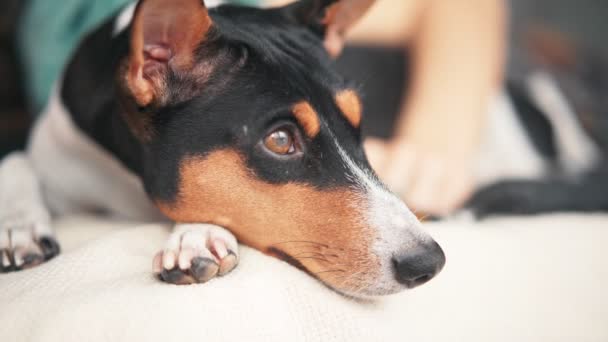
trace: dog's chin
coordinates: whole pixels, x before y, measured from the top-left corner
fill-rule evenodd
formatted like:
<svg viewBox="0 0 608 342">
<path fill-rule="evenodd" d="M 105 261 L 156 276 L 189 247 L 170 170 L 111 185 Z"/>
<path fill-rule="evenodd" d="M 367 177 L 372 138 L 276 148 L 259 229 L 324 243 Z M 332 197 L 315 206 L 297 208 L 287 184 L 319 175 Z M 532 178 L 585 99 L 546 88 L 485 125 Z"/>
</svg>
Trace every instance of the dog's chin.
<svg viewBox="0 0 608 342">
<path fill-rule="evenodd" d="M 356 290 L 346 289 L 341 289 L 332 285 L 327 283 L 322 283 L 326 286 L 333 291 L 345 297 L 356 300 L 367 301 L 373 301 L 386 296 L 394 295 L 409 289 L 409 287 L 397 283 L 393 284 L 389 284 L 364 288 Z"/>
<path fill-rule="evenodd" d="M 275 247 L 271 247 L 267 249 L 267 253 L 279 259 L 284 261 L 316 278 L 319 282 L 334 292 L 345 297 L 358 300 L 369 301 L 382 297 L 396 294 L 410 288 L 409 286 L 400 283 L 396 281 L 393 272 L 388 264 L 383 265 L 383 272 L 379 272 L 378 276 L 374 278 L 375 282 L 371 282 L 356 284 L 350 284 L 351 286 L 345 287 L 344 284 L 337 284 L 328 279 L 324 279 L 317 276 L 298 260 L 282 250 Z"/>
</svg>

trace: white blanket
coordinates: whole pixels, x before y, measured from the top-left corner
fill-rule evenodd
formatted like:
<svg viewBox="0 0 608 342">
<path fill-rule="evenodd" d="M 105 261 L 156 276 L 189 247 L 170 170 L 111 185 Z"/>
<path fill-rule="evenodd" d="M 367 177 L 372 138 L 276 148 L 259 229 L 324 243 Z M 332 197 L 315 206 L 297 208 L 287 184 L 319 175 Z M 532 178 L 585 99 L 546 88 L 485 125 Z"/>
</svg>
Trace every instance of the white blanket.
<svg viewBox="0 0 608 342">
<path fill-rule="evenodd" d="M 160 225 L 141 225 L 107 221 L 91 218 L 69 218 L 56 223 L 63 253 L 45 265 L 23 272 L 0 275 L 0 341 L 88 341 L 354 341 L 608 341 L 608 216 L 576 216 L 557 215 L 538 218 L 490 220 L 480 224 L 452 223 L 428 224 L 429 229 L 444 248 L 448 260 L 444 271 L 428 284 L 408 292 L 371 302 L 357 302 L 334 293 L 307 275 L 284 263 L 242 246 L 241 263 L 231 274 L 202 285 L 182 286 L 169 285 L 156 280 L 151 273 L 151 259 L 168 234 L 168 228 Z"/>
</svg>

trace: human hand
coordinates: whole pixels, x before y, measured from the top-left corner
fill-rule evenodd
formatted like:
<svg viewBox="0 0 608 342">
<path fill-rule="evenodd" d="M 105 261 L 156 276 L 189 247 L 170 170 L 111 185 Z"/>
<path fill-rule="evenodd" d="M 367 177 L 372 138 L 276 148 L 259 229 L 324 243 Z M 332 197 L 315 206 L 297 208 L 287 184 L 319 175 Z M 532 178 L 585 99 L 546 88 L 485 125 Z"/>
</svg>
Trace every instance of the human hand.
<svg viewBox="0 0 608 342">
<path fill-rule="evenodd" d="M 430 148 L 422 142 L 404 138 L 398 138 L 388 141 L 370 138 L 365 141 L 365 148 L 370 164 L 390 189 L 400 196 L 417 215 L 427 215 L 444 216 L 461 207 L 471 194 L 473 189 L 472 164 L 471 154 L 462 152 L 456 153 L 450 147 L 451 141 L 444 141 L 443 149 L 437 149 L 442 144 L 434 143 L 434 147 Z"/>
</svg>

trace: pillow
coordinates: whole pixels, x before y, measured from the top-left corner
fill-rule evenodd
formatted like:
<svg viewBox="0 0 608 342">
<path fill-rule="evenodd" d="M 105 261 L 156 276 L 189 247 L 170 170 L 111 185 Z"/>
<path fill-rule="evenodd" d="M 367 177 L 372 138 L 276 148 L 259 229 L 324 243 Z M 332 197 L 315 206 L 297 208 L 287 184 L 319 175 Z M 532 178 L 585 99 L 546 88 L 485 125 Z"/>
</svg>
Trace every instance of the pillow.
<svg viewBox="0 0 608 342">
<path fill-rule="evenodd" d="M 364 301 L 346 298 L 330 290 L 306 274 L 283 262 L 241 245 L 240 265 L 230 274 L 201 285 L 179 286 L 162 283 L 151 274 L 152 257 L 168 237 L 169 227 L 161 224 L 143 225 L 83 217 L 64 219 L 55 223 L 63 249 L 62 254 L 44 265 L 25 271 L 0 275 L 0 341 L 282 341 L 593 341 L 608 340 L 608 216 L 557 216 L 540 218 L 490 220 L 480 224 L 449 222 L 426 225 L 446 251 L 448 260 L 444 271 L 429 283 L 413 290 L 380 299 Z"/>
</svg>

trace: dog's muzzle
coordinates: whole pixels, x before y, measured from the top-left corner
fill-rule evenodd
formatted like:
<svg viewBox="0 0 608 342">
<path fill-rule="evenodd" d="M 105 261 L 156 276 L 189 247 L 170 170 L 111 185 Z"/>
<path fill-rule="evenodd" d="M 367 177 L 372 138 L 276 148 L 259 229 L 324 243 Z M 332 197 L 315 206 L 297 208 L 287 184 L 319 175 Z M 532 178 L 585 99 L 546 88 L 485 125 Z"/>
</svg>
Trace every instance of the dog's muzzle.
<svg viewBox="0 0 608 342">
<path fill-rule="evenodd" d="M 422 242 L 415 247 L 410 249 L 405 253 L 395 256 L 392 260 L 394 267 L 396 280 L 409 288 L 413 288 L 427 282 L 440 272 L 444 265 L 446 260 L 445 255 L 441 247 L 435 241 L 431 240 L 430 241 Z"/>
</svg>

